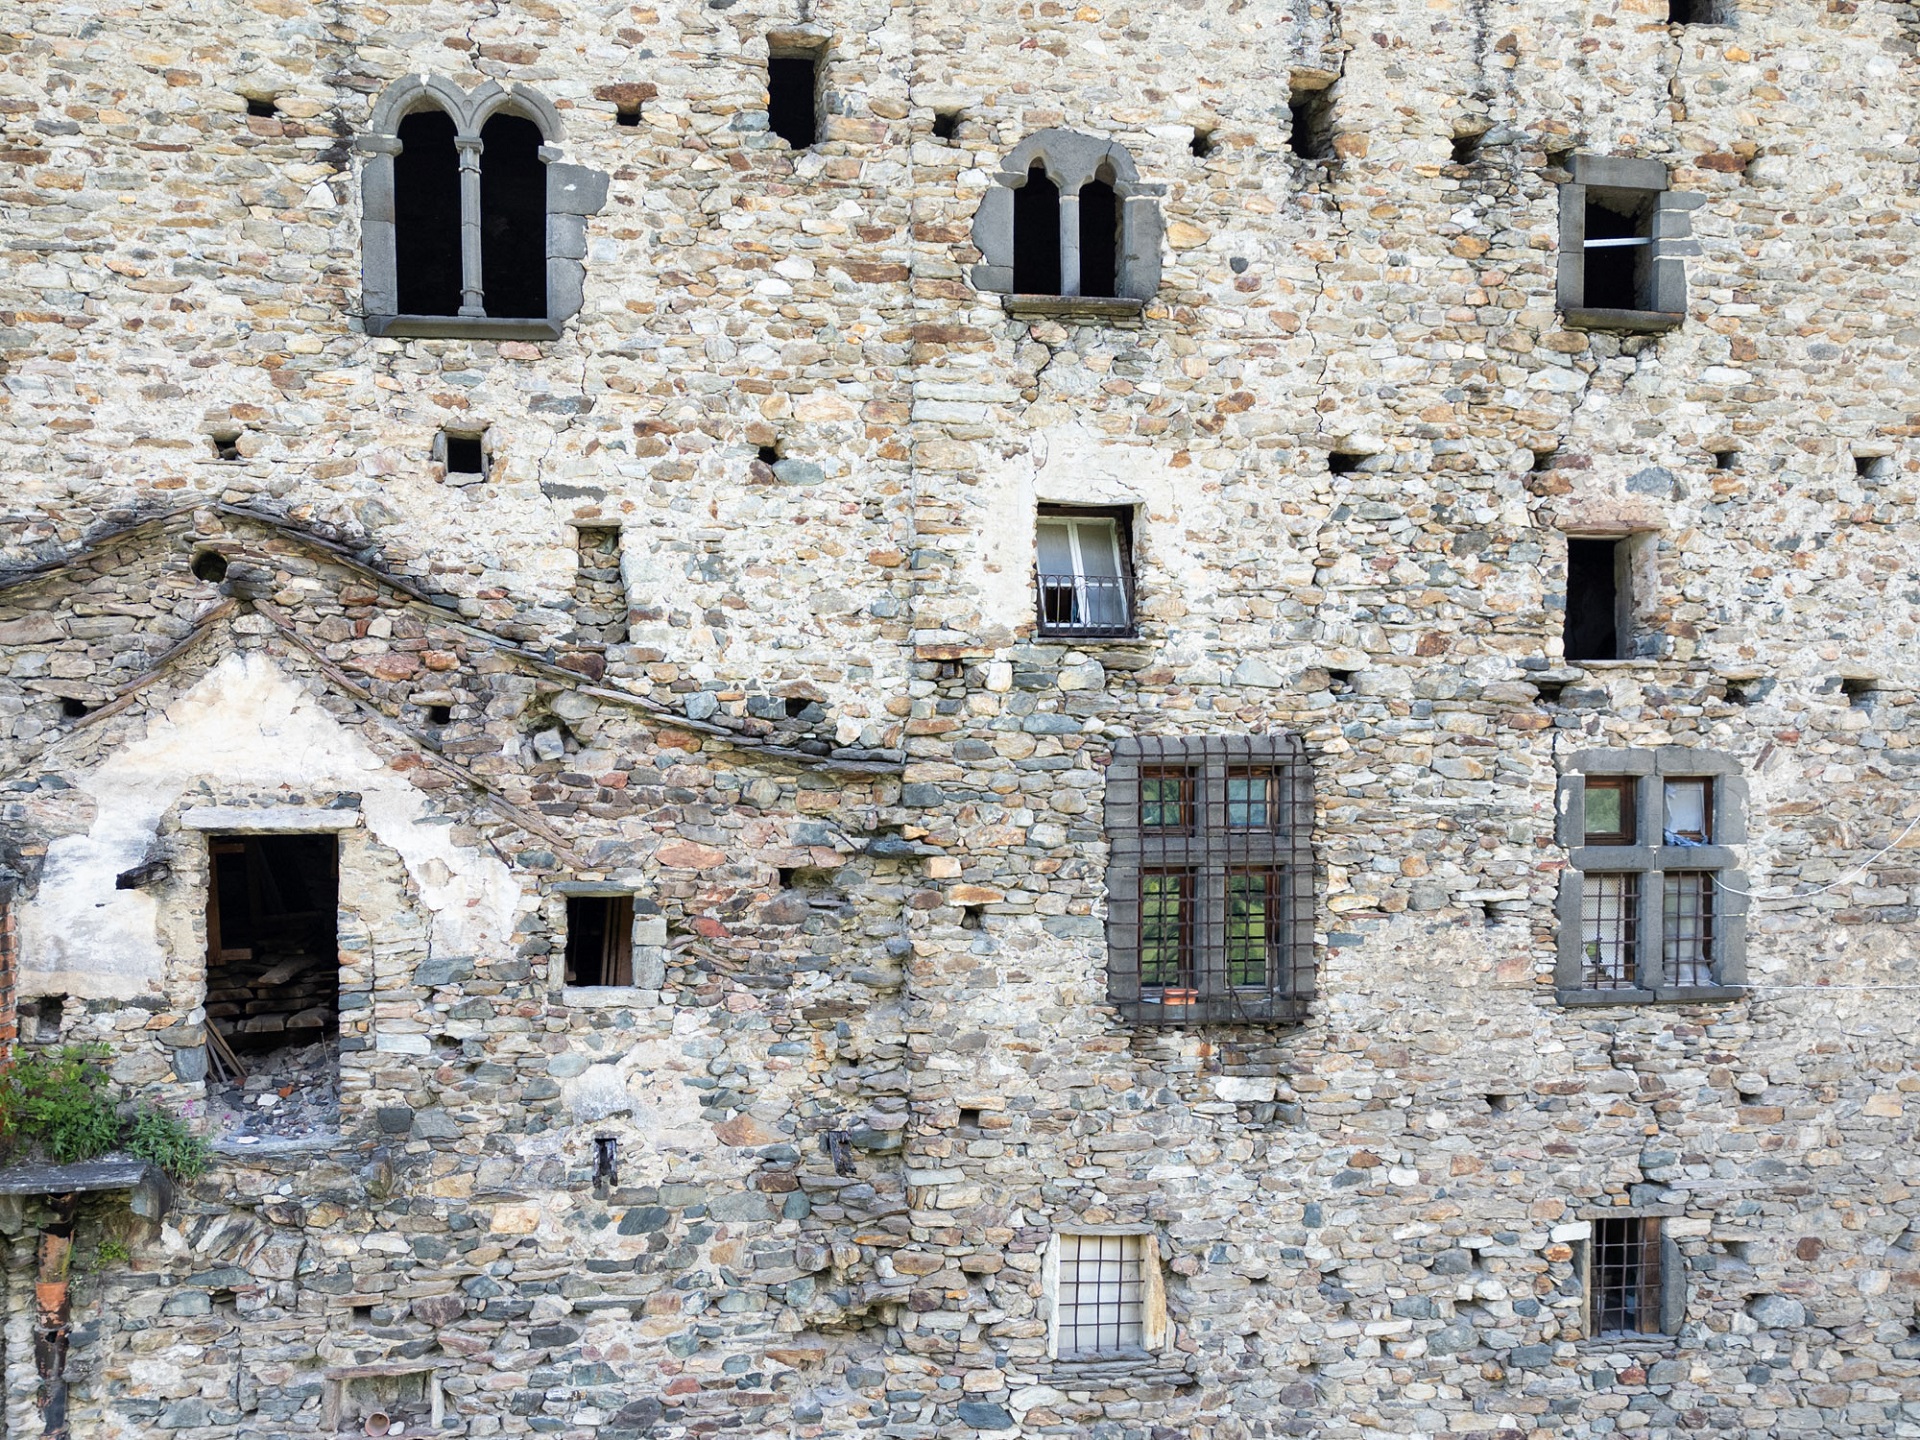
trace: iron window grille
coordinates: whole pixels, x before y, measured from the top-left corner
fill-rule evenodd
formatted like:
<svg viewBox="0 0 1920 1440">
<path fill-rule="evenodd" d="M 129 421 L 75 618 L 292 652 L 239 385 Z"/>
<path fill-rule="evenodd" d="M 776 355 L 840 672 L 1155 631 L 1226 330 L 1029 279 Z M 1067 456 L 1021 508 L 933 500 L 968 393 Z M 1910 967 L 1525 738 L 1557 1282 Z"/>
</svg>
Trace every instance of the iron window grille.
<svg viewBox="0 0 1920 1440">
<path fill-rule="evenodd" d="M 1587 1277 L 1588 1333 L 1594 1337 L 1676 1334 L 1684 1322 L 1686 1298 L 1683 1261 L 1673 1240 L 1664 1233 L 1662 1221 L 1656 1217 L 1628 1216 L 1595 1219 L 1587 1251 Z"/>
<path fill-rule="evenodd" d="M 1036 516 L 1036 591 L 1039 633 L 1045 636 L 1099 638 L 1128 637 L 1134 635 L 1130 513 L 1123 510 L 1075 510 L 1044 507 Z"/>
<path fill-rule="evenodd" d="M 1059 1263 L 1056 1296 L 1056 1349 L 1060 1359 L 1082 1359 L 1143 1353 L 1145 1348 L 1146 1306 L 1145 1246 L 1148 1236 L 1118 1234 L 1064 1234 L 1059 1237 Z"/>
<path fill-rule="evenodd" d="M 1108 772 L 1107 825 L 1111 848 L 1108 883 L 1109 999 L 1133 1023 L 1172 1026 L 1199 1023 L 1291 1023 L 1305 1018 L 1313 993 L 1315 974 L 1311 770 L 1304 748 L 1296 735 L 1131 738 L 1117 744 Z"/>
<path fill-rule="evenodd" d="M 1713 1000 L 1737 997 L 1744 985 L 1747 882 L 1730 847 L 1744 842 L 1745 784 L 1730 756 L 1669 746 L 1659 751 L 1584 752 L 1573 759 L 1575 772 L 1562 778 L 1559 811 L 1561 838 L 1572 862 L 1562 881 L 1557 987 L 1563 1003 Z"/>
</svg>

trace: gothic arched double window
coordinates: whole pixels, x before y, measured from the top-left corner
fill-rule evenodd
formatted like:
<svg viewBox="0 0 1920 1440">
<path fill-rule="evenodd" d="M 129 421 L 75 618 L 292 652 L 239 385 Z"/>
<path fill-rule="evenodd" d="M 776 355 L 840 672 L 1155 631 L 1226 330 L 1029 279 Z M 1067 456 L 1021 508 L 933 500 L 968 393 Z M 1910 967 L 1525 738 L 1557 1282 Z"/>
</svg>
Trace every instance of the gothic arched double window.
<svg viewBox="0 0 1920 1440">
<path fill-rule="evenodd" d="M 561 118 L 546 99 L 525 87 L 504 88 L 491 82 L 468 94 L 443 78 L 414 76 L 391 85 L 375 106 L 370 130 L 358 143 L 370 155 L 363 178 L 363 235 L 366 330 L 375 335 L 545 339 L 557 337 L 561 323 L 580 309 L 584 280 L 585 220 L 606 202 L 607 176 L 560 160 Z"/>
</svg>

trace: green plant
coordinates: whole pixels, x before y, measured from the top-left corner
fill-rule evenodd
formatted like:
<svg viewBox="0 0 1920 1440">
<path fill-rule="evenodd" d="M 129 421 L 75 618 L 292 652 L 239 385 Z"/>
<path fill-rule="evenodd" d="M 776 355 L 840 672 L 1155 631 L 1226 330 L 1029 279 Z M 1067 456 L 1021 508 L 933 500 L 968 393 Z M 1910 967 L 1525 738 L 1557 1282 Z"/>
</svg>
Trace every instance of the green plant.
<svg viewBox="0 0 1920 1440">
<path fill-rule="evenodd" d="M 131 1258 L 131 1251 L 128 1245 L 118 1239 L 102 1239 L 97 1246 L 96 1259 L 100 1265 L 127 1263 Z"/>
<path fill-rule="evenodd" d="M 106 1073 L 99 1067 L 106 1054 L 104 1048 L 70 1046 L 25 1053 L 0 1069 L 0 1133 L 10 1148 L 38 1150 L 55 1163 L 72 1163 L 91 1159 L 111 1151 L 121 1139 L 122 1126 Z"/>
<path fill-rule="evenodd" d="M 188 1182 L 204 1174 L 210 1164 L 210 1150 L 206 1141 L 193 1133 L 179 1117 L 152 1105 L 142 1104 L 135 1112 L 128 1131 L 126 1148 L 129 1152 L 158 1166 L 176 1181 Z"/>
</svg>

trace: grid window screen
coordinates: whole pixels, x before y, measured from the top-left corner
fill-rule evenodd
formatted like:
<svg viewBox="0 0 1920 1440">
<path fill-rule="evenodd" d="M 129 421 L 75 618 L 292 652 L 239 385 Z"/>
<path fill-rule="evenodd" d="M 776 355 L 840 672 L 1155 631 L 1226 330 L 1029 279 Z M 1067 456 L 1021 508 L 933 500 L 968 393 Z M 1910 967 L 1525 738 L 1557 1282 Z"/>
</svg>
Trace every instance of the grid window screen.
<svg viewBox="0 0 1920 1440">
<path fill-rule="evenodd" d="M 1667 872 L 1663 877 L 1662 922 L 1663 967 L 1666 983 L 1681 986 L 1709 986 L 1714 984 L 1714 876 L 1712 872 Z"/>
<path fill-rule="evenodd" d="M 1293 1022 L 1305 1017 L 1314 979 L 1311 779 L 1303 747 L 1294 735 L 1142 738 L 1117 743 L 1108 773 L 1107 822 L 1112 848 L 1108 879 L 1109 997 L 1131 1021 L 1154 1024 Z"/>
<path fill-rule="evenodd" d="M 1146 1236 L 1133 1235 L 1064 1235 L 1060 1237 L 1060 1258 L 1057 1295 L 1057 1347 L 1059 1355 L 1081 1357 L 1142 1350 L 1145 1298 L 1143 1259 Z"/>
<path fill-rule="evenodd" d="M 1588 874 L 1582 877 L 1582 938 L 1584 983 L 1591 989 L 1630 989 L 1637 984 L 1637 928 L 1640 876 L 1635 873 L 1615 874 Z"/>
<path fill-rule="evenodd" d="M 1656 1219 L 1633 1217 L 1599 1220 L 1594 1223 L 1589 1277 L 1592 1332 L 1597 1335 L 1620 1334 L 1657 1334 L 1661 1329 L 1660 1222 Z"/>
</svg>

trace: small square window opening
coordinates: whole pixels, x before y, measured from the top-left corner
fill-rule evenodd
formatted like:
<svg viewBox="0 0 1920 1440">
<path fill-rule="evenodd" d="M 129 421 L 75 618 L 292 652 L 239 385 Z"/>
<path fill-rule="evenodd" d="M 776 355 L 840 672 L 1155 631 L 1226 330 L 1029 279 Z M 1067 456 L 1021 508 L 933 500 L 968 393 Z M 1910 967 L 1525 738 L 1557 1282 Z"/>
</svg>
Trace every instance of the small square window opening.
<svg viewBox="0 0 1920 1440">
<path fill-rule="evenodd" d="M 223 461 L 237 461 L 242 458 L 238 448 L 239 432 L 219 432 L 210 437 L 216 458 Z"/>
<path fill-rule="evenodd" d="M 622 104 L 616 109 L 615 120 L 617 126 L 633 128 L 640 125 L 642 116 L 640 104 Z"/>
<path fill-rule="evenodd" d="M 565 954 L 565 980 L 571 986 L 630 986 L 632 982 L 631 948 L 635 906 L 631 895 L 571 896 L 567 898 L 567 928 Z"/>
<path fill-rule="evenodd" d="M 246 97 L 246 114 L 252 118 L 275 118 L 278 113 L 276 100 L 272 97 L 257 97 Z"/>
<path fill-rule="evenodd" d="M 1196 128 L 1190 141 L 1190 153 L 1197 158 L 1206 158 L 1215 152 L 1215 133 L 1212 129 Z"/>
<path fill-rule="evenodd" d="M 1843 677 L 1840 683 L 1840 692 L 1848 701 L 1850 706 L 1856 708 L 1872 708 L 1877 691 L 1877 683 L 1872 678 L 1856 677 Z"/>
<path fill-rule="evenodd" d="M 1859 478 L 1869 480 L 1882 480 L 1892 478 L 1894 471 L 1893 457 L 1886 455 L 1855 455 L 1854 460 L 1856 474 Z"/>
<path fill-rule="evenodd" d="M 462 434 L 451 431 L 443 431 L 445 471 L 450 475 L 482 475 L 485 470 L 485 447 L 483 435 L 475 433 Z"/>
<path fill-rule="evenodd" d="M 1455 133 L 1451 143 L 1451 163 L 1458 165 L 1471 165 L 1480 159 L 1484 135 L 1482 131 Z"/>
<path fill-rule="evenodd" d="M 1611 845 L 1630 846 L 1636 841 L 1635 804 L 1636 782 L 1631 776 L 1588 776 L 1584 785 L 1584 843 L 1589 846 Z"/>
<path fill-rule="evenodd" d="M 1739 452 L 1732 449 L 1712 451 L 1712 465 L 1715 470 L 1728 471 L 1737 469 L 1739 464 Z"/>
<path fill-rule="evenodd" d="M 1550 448 L 1532 450 L 1532 460 L 1530 468 L 1533 473 L 1548 473 L 1554 468 L 1557 450 Z"/>
<path fill-rule="evenodd" d="M 821 57 L 816 53 L 773 54 L 768 60 L 769 128 L 795 150 L 805 149 L 815 144 L 818 136 L 819 89 Z"/>
<path fill-rule="evenodd" d="M 1084 1358 L 1135 1353 L 1144 1349 L 1146 1289 L 1144 1270 L 1144 1247 L 1147 1237 L 1136 1235 L 1061 1235 L 1056 1316 L 1057 1348 L 1061 1358 Z"/>
<path fill-rule="evenodd" d="M 1037 590 L 1040 634 L 1051 636 L 1119 637 L 1133 634 L 1128 518 L 1124 512 L 1107 513 L 1041 510 L 1036 521 Z"/>
<path fill-rule="evenodd" d="M 1591 1332 L 1596 1335 L 1656 1334 L 1661 1332 L 1662 1293 L 1660 1220 L 1649 1218 L 1631 1217 L 1595 1220 L 1592 1237 L 1589 1292 Z"/>
<path fill-rule="evenodd" d="M 1329 472 L 1337 475 L 1354 473 L 1360 470 L 1368 456 L 1362 453 L 1330 451 L 1327 458 Z"/>
<path fill-rule="evenodd" d="M 962 115 L 959 111 L 942 111 L 935 114 L 932 130 L 935 137 L 948 143 L 956 138 Z"/>
<path fill-rule="evenodd" d="M 1733 20 L 1733 0 L 1669 0 L 1668 22 L 1674 24 L 1731 24 Z"/>
</svg>

